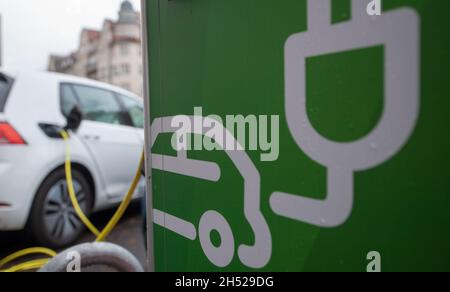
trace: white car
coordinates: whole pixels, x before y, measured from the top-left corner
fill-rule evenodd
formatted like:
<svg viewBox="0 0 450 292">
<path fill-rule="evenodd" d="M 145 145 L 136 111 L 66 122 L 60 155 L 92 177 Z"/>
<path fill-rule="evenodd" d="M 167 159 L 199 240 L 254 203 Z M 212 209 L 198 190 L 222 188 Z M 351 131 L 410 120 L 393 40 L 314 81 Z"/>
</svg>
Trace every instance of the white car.
<svg viewBox="0 0 450 292">
<path fill-rule="evenodd" d="M 65 155 L 65 142 L 55 135 L 55 126 L 64 127 L 67 123 L 67 116 L 76 105 L 83 112 L 83 120 L 77 132 L 72 132 L 70 141 L 75 191 L 82 207 L 88 214 L 117 205 L 126 193 L 139 164 L 144 138 L 144 116 L 142 99 L 131 93 L 119 88 L 90 80 L 59 74 L 43 72 L 16 72 L 0 69 L 0 231 L 23 230 L 30 230 L 37 241 L 47 246 L 60 247 L 70 244 L 79 236 L 83 228 L 70 203 L 68 195 L 64 169 Z M 135 196 L 144 195 L 144 181 L 142 181 Z"/>
</svg>

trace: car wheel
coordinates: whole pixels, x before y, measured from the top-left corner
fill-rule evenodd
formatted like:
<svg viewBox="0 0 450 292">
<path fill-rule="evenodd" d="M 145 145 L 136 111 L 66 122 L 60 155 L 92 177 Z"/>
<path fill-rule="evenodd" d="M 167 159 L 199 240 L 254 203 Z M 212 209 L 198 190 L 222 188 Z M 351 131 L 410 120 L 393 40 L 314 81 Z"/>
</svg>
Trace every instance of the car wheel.
<svg viewBox="0 0 450 292">
<path fill-rule="evenodd" d="M 64 169 L 59 169 L 53 173 L 44 181 L 37 194 L 30 217 L 30 226 L 36 240 L 45 246 L 56 248 L 66 247 L 75 241 L 80 235 L 85 228 L 75 211 L 70 200 Z M 81 208 L 86 215 L 90 214 L 93 204 L 93 194 L 91 186 L 80 172 L 73 170 L 72 172 L 74 189 Z"/>
</svg>

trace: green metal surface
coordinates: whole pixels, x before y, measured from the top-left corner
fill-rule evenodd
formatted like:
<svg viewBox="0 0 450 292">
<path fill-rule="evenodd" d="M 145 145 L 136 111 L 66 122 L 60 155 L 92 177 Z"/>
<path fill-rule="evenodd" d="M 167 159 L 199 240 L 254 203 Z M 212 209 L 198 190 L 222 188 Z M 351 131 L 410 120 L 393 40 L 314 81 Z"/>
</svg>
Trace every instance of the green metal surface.
<svg viewBox="0 0 450 292">
<path fill-rule="evenodd" d="M 381 255 L 382 271 L 450 271 L 450 140 L 448 128 L 450 124 L 449 53 L 450 2 L 446 0 L 384 0 L 383 14 L 406 6 L 413 9 L 419 18 L 419 90 L 420 106 L 416 126 L 403 147 L 382 164 L 354 173 L 354 201 L 350 217 L 342 224 L 333 228 L 325 228 L 277 215 L 270 206 L 271 195 L 277 191 L 325 200 L 327 191 L 327 168 L 312 159 L 299 148 L 287 123 L 285 104 L 285 43 L 291 35 L 307 31 L 307 0 L 147 0 L 151 110 L 151 119 L 179 115 L 193 115 L 194 107 L 201 106 L 206 115 L 280 115 L 280 157 L 274 162 L 260 162 L 260 151 L 247 151 L 261 178 L 261 211 L 269 227 L 272 241 L 270 261 L 262 267 L 256 269 L 244 264 L 237 253 L 241 244 L 252 245 L 255 239 L 253 232 L 244 215 L 244 181 L 238 170 L 223 152 L 191 151 L 188 158 L 216 162 L 221 168 L 221 179 L 216 183 L 154 169 L 154 207 L 190 222 L 198 228 L 201 216 L 208 210 L 216 210 L 226 218 L 233 232 L 235 245 L 233 260 L 225 267 L 217 267 L 205 255 L 199 240 L 190 240 L 155 224 L 155 264 L 158 271 L 366 271 L 368 252 L 377 250 Z M 382 45 L 312 57 L 306 60 L 307 114 L 316 131 L 330 140 L 344 143 L 361 139 L 375 129 L 385 109 L 384 84 L 385 49 Z M 334 25 L 351 19 L 350 1 L 334 0 L 330 19 Z M 171 134 L 159 135 L 152 152 L 174 156 L 175 152 L 170 145 Z M 214 244 L 221 245 L 220 235 L 212 234 Z"/>
</svg>

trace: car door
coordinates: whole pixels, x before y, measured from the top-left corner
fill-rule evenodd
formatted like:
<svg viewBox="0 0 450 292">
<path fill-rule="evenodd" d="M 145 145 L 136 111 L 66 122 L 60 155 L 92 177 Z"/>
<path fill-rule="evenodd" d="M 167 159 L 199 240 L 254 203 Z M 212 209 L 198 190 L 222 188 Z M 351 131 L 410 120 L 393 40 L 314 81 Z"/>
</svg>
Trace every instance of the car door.
<svg viewBox="0 0 450 292">
<path fill-rule="evenodd" d="M 142 142 L 135 129 L 132 125 L 129 116 L 119 101 L 117 96 L 114 92 L 96 87 L 74 84 L 65 84 L 62 89 L 63 95 L 74 94 L 83 113 L 83 121 L 78 132 L 80 138 L 86 146 L 98 168 L 104 183 L 106 193 L 110 201 L 115 201 L 120 199 L 127 191 L 138 166 L 142 148 Z"/>
<path fill-rule="evenodd" d="M 145 119 L 143 104 L 143 100 L 119 94 L 118 96 L 123 106 L 127 112 L 131 120 L 132 125 L 135 129 L 137 136 L 138 136 L 142 146 L 143 147 L 145 139 L 144 131 Z M 145 181 L 146 180 L 142 179 L 139 185 L 138 192 L 142 194 L 145 193 Z"/>
</svg>

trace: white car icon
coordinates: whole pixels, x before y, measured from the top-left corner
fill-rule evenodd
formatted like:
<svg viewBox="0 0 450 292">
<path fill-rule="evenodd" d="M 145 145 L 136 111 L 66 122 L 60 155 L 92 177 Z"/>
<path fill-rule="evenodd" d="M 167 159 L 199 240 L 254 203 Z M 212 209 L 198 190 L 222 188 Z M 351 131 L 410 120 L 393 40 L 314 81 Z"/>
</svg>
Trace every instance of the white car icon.
<svg viewBox="0 0 450 292">
<path fill-rule="evenodd" d="M 254 245 L 240 245 L 238 251 L 239 258 L 244 265 L 253 268 L 262 268 L 270 261 L 272 250 L 272 240 L 269 228 L 260 208 L 260 175 L 257 169 L 247 154 L 244 150 L 236 150 L 232 151 L 224 150 L 239 171 L 244 180 L 244 201 L 243 212 L 254 233 L 255 240 Z M 200 219 L 198 230 L 198 236 L 203 250 L 208 259 L 215 265 L 219 267 L 227 267 L 231 262 L 235 254 L 234 238 L 232 230 L 226 219 L 218 212 L 214 210 L 207 210 Z M 198 160 L 188 159 L 185 151 L 178 151 L 176 157 L 152 153 L 152 168 L 164 171 L 216 182 L 221 178 L 220 168 L 216 163 Z M 194 224 L 160 210 L 153 209 L 154 223 L 170 230 L 190 240 L 197 240 L 197 229 Z M 180 130 L 171 126 L 174 117 L 165 117 L 154 120 L 152 124 L 152 147 L 161 133 L 174 133 Z M 206 117 L 200 117 L 206 123 L 216 123 L 226 135 L 226 141 L 233 141 L 237 142 L 228 130 L 216 121 Z M 221 235 L 221 244 L 218 248 L 211 243 L 210 235 L 211 230 L 215 230 Z M 207 132 L 203 129 L 192 129 L 191 134 L 208 136 Z M 222 149 L 226 148 L 223 142 L 216 141 Z M 191 116 L 192 121 L 197 117 Z"/>
</svg>

